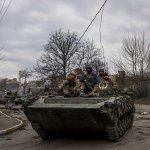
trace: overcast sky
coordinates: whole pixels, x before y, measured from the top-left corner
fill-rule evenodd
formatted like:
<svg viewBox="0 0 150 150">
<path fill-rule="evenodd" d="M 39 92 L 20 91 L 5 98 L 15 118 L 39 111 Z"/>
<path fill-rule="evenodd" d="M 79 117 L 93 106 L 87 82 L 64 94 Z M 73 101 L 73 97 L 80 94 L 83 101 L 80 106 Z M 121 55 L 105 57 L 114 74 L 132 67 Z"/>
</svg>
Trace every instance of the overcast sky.
<svg viewBox="0 0 150 150">
<path fill-rule="evenodd" d="M 3 19 L 0 19 L 0 47 L 3 47 L 4 51 L 3 50 L 4 59 L 0 63 L 0 77 L 17 77 L 18 71 L 26 68 L 31 69 L 36 63 L 36 59 L 40 57 L 43 52 L 43 47 L 47 42 L 48 38 L 48 34 L 60 28 L 61 28 L 65 31 L 69 30 L 76 33 L 80 36 L 92 19 L 104 1 L 102 0 L 36 0 L 13 0 Z M 112 63 L 110 61 L 111 57 L 120 51 L 121 47 L 122 37 L 130 33 L 140 33 L 145 32 L 146 36 L 150 34 L 150 1 L 138 0 L 108 0 L 106 4 L 103 16 L 102 33 L 102 42 L 105 49 L 105 55 L 106 59 L 109 63 L 110 68 Z M 99 35 L 100 14 L 92 25 L 90 29 L 86 34 L 85 38 L 93 39 L 99 47 Z M 2 15 L 6 9 L 10 0 L 6 0 L 5 4 L 2 11 L 0 13 L 0 18 L 2 18 Z M 2 9 L 2 5 L 5 0 L 0 0 L 0 10 Z"/>
</svg>

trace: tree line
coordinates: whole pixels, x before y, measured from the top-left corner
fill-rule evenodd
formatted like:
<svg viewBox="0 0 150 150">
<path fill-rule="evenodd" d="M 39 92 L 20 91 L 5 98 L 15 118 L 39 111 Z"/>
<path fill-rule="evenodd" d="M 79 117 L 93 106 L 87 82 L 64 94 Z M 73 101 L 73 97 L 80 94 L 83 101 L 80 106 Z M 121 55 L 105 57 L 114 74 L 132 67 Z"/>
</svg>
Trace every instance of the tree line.
<svg viewBox="0 0 150 150">
<path fill-rule="evenodd" d="M 92 40 L 86 40 L 78 42 L 79 38 L 77 34 L 73 32 L 67 31 L 66 32 L 61 29 L 55 31 L 50 33 L 48 39 L 47 44 L 44 45 L 44 51 L 41 57 L 37 59 L 37 64 L 34 68 L 34 72 L 35 70 L 40 76 L 45 77 L 49 77 L 60 76 L 63 78 L 65 78 L 67 72 L 68 72 L 74 68 L 79 68 L 84 69 L 85 66 L 88 65 L 92 66 L 95 70 L 96 71 L 98 71 L 98 69 L 105 68 L 108 70 L 108 66 L 106 62 L 105 65 L 102 58 L 102 50 L 96 46 L 95 42 Z M 133 34 L 129 36 L 124 36 L 122 40 L 122 46 L 118 57 L 115 55 L 112 61 L 113 65 L 114 65 L 115 69 L 125 71 L 128 76 L 135 77 L 140 77 L 140 79 L 142 79 L 146 77 L 150 77 L 150 43 L 147 38 L 146 38 L 144 33 L 143 33 L 139 35 L 137 34 Z M 0 60 L 4 59 L 3 58 L 2 51 L 2 47 L 0 47 Z"/>
<path fill-rule="evenodd" d="M 114 57 L 113 62 L 114 66 L 119 70 L 123 70 L 128 74 L 126 75 L 130 76 L 134 78 L 137 78 L 141 80 L 142 79 L 150 77 L 150 44 L 148 40 L 146 38 L 144 33 L 143 33 L 139 35 L 135 34 L 128 36 L 123 37 L 122 44 L 121 52 L 119 55 L 119 57 Z"/>
<path fill-rule="evenodd" d="M 85 66 L 88 65 L 92 66 L 95 70 L 95 71 L 99 71 L 97 70 L 103 68 L 107 65 L 103 63 L 101 56 L 101 49 L 97 48 L 93 40 L 91 41 L 89 40 L 79 41 L 79 38 L 76 33 L 72 32 L 69 31 L 65 32 L 60 29 L 48 35 L 50 36 L 46 45 L 44 45 L 44 52 L 42 56 L 38 59 L 37 60 L 37 66 L 35 67 L 35 71 L 42 76 L 48 77 L 52 76 L 53 77 L 55 76 L 65 78 L 67 73 L 71 70 L 75 68 L 79 68 L 84 69 Z"/>
<path fill-rule="evenodd" d="M 41 57 L 37 59 L 37 64 L 34 68 L 34 69 L 37 73 L 43 77 L 53 77 L 51 78 L 62 77 L 63 80 L 66 76 L 66 73 L 75 68 L 79 68 L 84 69 L 85 65 L 89 65 L 93 67 L 95 71 L 97 71 L 102 68 L 104 68 L 108 71 L 108 67 L 107 63 L 104 64 L 102 56 L 102 50 L 96 46 L 95 42 L 92 40 L 85 40 L 79 41 L 79 38 L 77 34 L 73 32 L 67 31 L 66 32 L 61 29 L 55 31 L 50 33 L 48 39 L 47 44 L 44 45 L 44 51 Z M 140 79 L 142 79 L 150 75 L 150 44 L 146 38 L 144 33 L 143 33 L 139 35 L 135 34 L 124 36 L 122 40 L 122 46 L 119 55 L 119 57 L 115 56 L 114 57 L 112 61 L 112 63 L 117 70 L 121 70 L 125 71 L 128 76 L 136 78 L 136 77 L 140 77 Z"/>
</svg>

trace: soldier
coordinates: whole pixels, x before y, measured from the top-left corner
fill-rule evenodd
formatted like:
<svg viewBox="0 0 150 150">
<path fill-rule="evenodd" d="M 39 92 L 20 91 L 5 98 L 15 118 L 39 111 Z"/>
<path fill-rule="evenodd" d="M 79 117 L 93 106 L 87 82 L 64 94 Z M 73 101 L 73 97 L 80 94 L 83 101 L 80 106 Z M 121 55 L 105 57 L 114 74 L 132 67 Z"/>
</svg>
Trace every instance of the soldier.
<svg viewBox="0 0 150 150">
<path fill-rule="evenodd" d="M 104 69 L 99 69 L 99 70 L 98 74 L 99 72 L 98 77 L 98 83 L 100 83 L 104 76 Z"/>
<path fill-rule="evenodd" d="M 85 94 L 90 94 L 93 90 L 97 84 L 98 83 L 98 79 L 96 75 L 96 74 L 93 73 L 92 67 L 88 66 L 86 68 L 86 73 L 81 81 L 82 83 L 80 96 L 83 96 Z"/>
<path fill-rule="evenodd" d="M 79 74 L 79 76 L 83 76 L 84 74 L 84 73 L 81 68 L 76 68 L 72 71 L 78 76 Z"/>
<path fill-rule="evenodd" d="M 109 78 L 108 73 L 104 73 L 103 76 L 103 78 L 99 84 L 99 94 L 102 96 L 104 96 L 105 94 L 108 95 L 106 94 L 111 95 L 113 94 L 113 83 L 111 79 Z"/>
<path fill-rule="evenodd" d="M 76 77 L 76 73 L 75 72 L 71 72 L 66 75 L 66 79 L 63 83 L 62 88 L 63 95 L 66 97 L 72 97 L 79 96 L 80 90 L 80 89 L 75 86 L 77 86 Z"/>
<path fill-rule="evenodd" d="M 109 82 L 110 85 L 113 86 L 113 82 L 109 76 L 108 73 L 104 73 L 103 79 L 108 82 Z"/>
<path fill-rule="evenodd" d="M 80 94 L 82 84 L 81 81 L 82 81 L 84 76 L 84 71 L 83 73 L 82 69 L 78 68 L 74 69 L 73 71 L 76 75 L 75 81 L 76 83 L 76 87 L 75 85 L 74 90 L 79 92 Z"/>
<path fill-rule="evenodd" d="M 88 95 L 92 97 L 95 96 L 99 96 L 99 88 L 97 83 L 94 88 L 90 94 Z M 104 74 L 104 69 L 99 69 L 98 74 L 98 83 L 99 83 L 103 80 Z"/>
</svg>

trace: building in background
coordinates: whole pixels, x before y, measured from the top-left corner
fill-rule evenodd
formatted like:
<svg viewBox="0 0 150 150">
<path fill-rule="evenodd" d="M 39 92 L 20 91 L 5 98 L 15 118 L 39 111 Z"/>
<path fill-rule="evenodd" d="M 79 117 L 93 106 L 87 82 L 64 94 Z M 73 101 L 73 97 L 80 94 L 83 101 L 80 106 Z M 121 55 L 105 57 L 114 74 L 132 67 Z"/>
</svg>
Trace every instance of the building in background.
<svg viewBox="0 0 150 150">
<path fill-rule="evenodd" d="M 4 94 L 5 91 L 19 91 L 19 86 L 20 84 L 17 80 L 17 78 L 10 79 L 4 78 L 6 79 L 0 79 L 0 93 L 3 94 Z"/>
</svg>

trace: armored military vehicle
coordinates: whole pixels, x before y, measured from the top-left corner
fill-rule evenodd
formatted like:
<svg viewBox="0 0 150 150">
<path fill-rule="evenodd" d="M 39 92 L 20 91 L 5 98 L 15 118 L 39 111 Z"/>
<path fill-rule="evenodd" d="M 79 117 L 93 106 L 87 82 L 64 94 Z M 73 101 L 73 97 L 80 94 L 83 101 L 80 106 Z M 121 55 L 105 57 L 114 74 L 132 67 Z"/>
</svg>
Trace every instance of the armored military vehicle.
<svg viewBox="0 0 150 150">
<path fill-rule="evenodd" d="M 110 85 L 109 87 L 109 82 L 103 82 L 99 84 L 99 89 L 97 89 L 99 93 L 95 93 L 87 95 L 74 97 L 54 96 L 42 96 L 41 98 L 30 105 L 24 105 L 24 111 L 33 128 L 40 136 L 44 140 L 48 139 L 57 135 L 79 134 L 98 135 L 105 135 L 109 141 L 119 141 L 128 130 L 132 127 L 133 123 L 135 109 L 134 105 L 134 101 L 132 100 L 131 96 L 127 95 L 127 91 L 123 92 L 125 76 L 125 73 L 121 71 L 117 76 L 118 82 L 116 82 L 117 88 L 115 86 L 115 92 L 111 93 L 112 89 Z M 121 91 L 117 93 L 116 91 Z"/>
<path fill-rule="evenodd" d="M 39 135 L 44 141 L 58 134 L 65 134 L 90 133 L 100 134 L 104 133 L 107 137 L 109 141 L 119 141 L 122 136 L 132 127 L 134 116 L 135 106 L 134 108 L 134 103 L 130 96 L 124 95 L 122 96 L 114 96 L 108 97 L 110 96 L 98 97 L 65 97 L 61 96 L 49 97 L 42 97 L 38 100 L 32 104 L 30 106 L 26 107 L 24 111 L 33 128 Z"/>
</svg>

